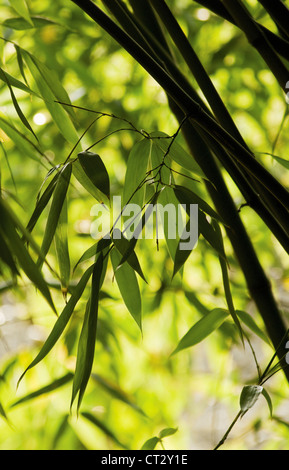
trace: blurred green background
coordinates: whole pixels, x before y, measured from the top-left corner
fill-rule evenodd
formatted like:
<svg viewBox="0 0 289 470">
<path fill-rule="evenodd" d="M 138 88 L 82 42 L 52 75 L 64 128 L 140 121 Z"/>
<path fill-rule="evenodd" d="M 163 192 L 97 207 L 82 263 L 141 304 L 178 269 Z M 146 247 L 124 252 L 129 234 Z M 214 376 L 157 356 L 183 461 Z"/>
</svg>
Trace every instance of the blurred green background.
<svg viewBox="0 0 289 470">
<path fill-rule="evenodd" d="M 256 368 L 250 348 L 239 345 L 232 323 L 226 322 L 223 328 L 195 347 L 170 357 L 181 337 L 209 308 L 226 307 L 219 263 L 215 254 L 201 238 L 184 269 L 183 278 L 178 275 L 172 280 L 173 264 L 162 241 L 158 252 L 155 241 L 141 243 L 138 253 L 148 284 L 140 280 L 143 305 L 143 335 L 138 329 L 123 303 L 110 266 L 104 285 L 106 297 L 101 300 L 97 341 L 93 373 L 81 409 L 95 415 L 98 425 L 70 410 L 71 381 L 58 389 L 9 408 L 17 400 L 74 370 L 77 342 L 86 295 L 81 300 L 63 337 L 46 359 L 26 374 L 17 389 L 17 380 L 36 354 L 55 322 L 55 316 L 25 277 L 20 285 L 9 288 L 9 280 L 4 276 L 0 285 L 0 401 L 9 420 L 0 418 L 0 449 L 38 450 L 53 449 L 140 449 L 144 442 L 167 427 L 178 428 L 178 432 L 162 441 L 165 449 L 211 449 L 219 440 L 237 413 L 240 392 L 244 384 L 256 377 Z M 72 3 L 66 0 L 56 2 L 27 0 L 30 15 L 35 18 L 33 27 L 18 15 L 11 2 L 1 0 L 0 67 L 23 83 L 14 43 L 29 51 L 57 75 L 74 105 L 123 117 L 145 132 L 161 131 L 171 135 L 177 130 L 177 122 L 169 110 L 164 92 L 126 53 Z M 289 186 L 289 173 L 268 152 L 287 160 L 289 148 L 287 106 L 278 85 L 258 55 L 248 44 L 242 33 L 190 0 L 168 1 L 208 72 L 247 142 L 260 158 L 285 185 Z M 18 103 L 37 136 L 44 158 L 19 146 L 0 128 L 1 187 L 23 223 L 27 223 L 35 205 L 37 194 L 50 168 L 65 161 L 73 147 L 61 134 L 42 99 L 15 88 Z M 224 448 L 228 449 L 289 450 L 288 386 L 281 372 L 267 383 L 274 408 L 274 416 L 271 420 L 266 402 L 263 397 L 234 429 Z M 289 263 L 282 250 L 264 225 L 250 208 L 244 207 L 241 214 L 262 263 L 273 284 L 274 292 L 287 319 L 289 306 Z M 69 194 L 69 244 L 72 267 L 93 241 L 90 235 L 91 209 L 96 201 L 74 178 Z M 102 157 L 110 176 L 112 194 L 121 195 L 129 153 L 140 137 L 132 131 L 122 130 L 104 139 L 93 148 Z M 230 262 L 231 286 L 236 307 L 251 314 L 263 331 L 264 326 L 248 295 L 242 274 L 225 237 L 227 254 Z M 84 135 L 83 144 L 89 146 L 116 130 L 129 127 L 112 117 L 103 117 Z M 14 108 L 7 85 L 0 81 L 0 114 L 28 135 Z M 259 364 L 264 369 L 272 354 L 272 349 L 263 341 L 250 333 Z M 74 109 L 75 127 L 80 137 L 96 116 L 84 110 Z M 263 25 L 273 26 L 254 0 L 245 2 Z M 65 302 L 58 286 L 51 277 L 51 287 L 56 306 L 61 311 Z M 45 211 L 34 231 L 35 238 L 41 245 L 47 213 Z M 245 202 L 232 181 L 225 177 L 237 205 Z M 38 90 L 26 67 L 25 76 L 31 90 Z M 72 280 L 77 280 L 87 265 L 78 266 Z M 56 267 L 55 252 L 50 250 L 49 261 Z M 178 143 L 185 145 L 180 134 Z M 201 185 L 200 194 L 207 196 Z"/>
</svg>

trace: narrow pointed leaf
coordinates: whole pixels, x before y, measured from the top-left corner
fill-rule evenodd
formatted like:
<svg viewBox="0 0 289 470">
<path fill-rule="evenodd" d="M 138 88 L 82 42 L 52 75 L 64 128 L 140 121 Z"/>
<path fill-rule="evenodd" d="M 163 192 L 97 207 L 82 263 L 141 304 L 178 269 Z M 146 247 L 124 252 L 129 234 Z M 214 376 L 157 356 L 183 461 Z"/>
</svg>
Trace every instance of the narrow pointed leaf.
<svg viewBox="0 0 289 470">
<path fill-rule="evenodd" d="M 162 430 L 161 430 L 158 436 L 161 440 L 162 439 L 169 436 L 174 435 L 178 430 L 178 428 L 166 428 Z"/>
<path fill-rule="evenodd" d="M 129 240 L 120 232 L 121 231 L 117 229 L 114 231 L 114 235 L 113 242 L 115 246 L 119 252 L 122 256 L 126 253 L 129 247 Z M 142 271 L 139 261 L 135 252 L 136 251 L 132 251 L 130 255 L 126 260 L 129 265 L 137 272 L 142 279 L 146 282 L 146 280 Z"/>
<path fill-rule="evenodd" d="M 101 252 L 94 266 L 91 285 L 91 294 L 87 303 L 85 315 L 78 345 L 76 365 L 74 377 L 71 403 L 71 407 L 77 394 L 79 393 L 77 409 L 79 410 L 84 393 L 91 374 L 94 358 L 95 345 L 97 328 L 99 295 L 101 284 L 103 277 L 103 256 Z"/>
<path fill-rule="evenodd" d="M 242 414 L 242 416 L 250 409 L 254 406 L 258 399 L 260 395 L 263 391 L 263 387 L 259 385 L 247 385 L 243 387 L 240 397 L 240 407 Z"/>
<path fill-rule="evenodd" d="M 87 176 L 98 190 L 99 190 L 109 198 L 110 196 L 110 187 L 109 176 L 105 166 L 99 155 L 89 151 L 83 151 L 78 154 L 78 158 L 81 165 Z"/>
<path fill-rule="evenodd" d="M 62 377 L 55 380 L 49 384 L 43 387 L 20 398 L 14 402 L 10 405 L 10 408 L 12 408 L 27 402 L 34 399 L 52 392 L 72 381 L 73 375 L 71 372 L 66 374 Z"/>
<path fill-rule="evenodd" d="M 82 416 L 86 418 L 88 420 L 98 428 L 108 437 L 114 441 L 117 445 L 125 449 L 128 448 L 122 443 L 121 443 L 114 433 L 110 430 L 106 424 L 101 421 L 94 415 L 90 413 L 86 412 L 82 412 L 81 415 Z"/>
<path fill-rule="evenodd" d="M 27 5 L 26 1 L 24 0 L 9 0 L 9 1 L 11 5 L 18 14 L 23 17 L 26 21 L 32 25 L 33 25 Z"/>
<path fill-rule="evenodd" d="M 67 203 L 66 199 L 65 199 L 60 215 L 55 234 L 55 244 L 60 274 L 61 283 L 63 294 L 67 293 L 71 272 L 70 258 L 68 242 L 67 225 Z"/>
<path fill-rule="evenodd" d="M 110 254 L 111 259 L 114 271 L 115 278 L 125 305 L 136 322 L 140 329 L 142 329 L 142 318 L 141 320 L 142 306 L 141 297 L 138 283 L 137 278 L 135 272 L 128 263 L 125 263 L 120 266 L 121 256 L 119 252 L 115 249 L 113 249 Z"/>
<path fill-rule="evenodd" d="M 263 388 L 262 393 L 262 394 L 266 400 L 269 408 L 270 415 L 271 419 L 273 415 L 273 407 L 271 398 L 269 394 L 266 390 L 267 389 Z"/>
<path fill-rule="evenodd" d="M 63 206 L 67 193 L 70 181 L 71 176 L 72 168 L 71 164 L 67 164 L 63 169 L 60 174 L 55 188 L 53 194 L 52 202 L 47 220 L 45 231 L 42 243 L 41 250 L 45 257 L 48 252 L 51 244 L 54 237 L 62 210 Z M 38 264 L 41 265 L 41 259 Z"/>
<path fill-rule="evenodd" d="M 68 323 L 74 311 L 77 304 L 81 297 L 91 275 L 93 271 L 93 265 L 85 271 L 85 272 L 75 288 L 74 287 L 73 293 L 64 308 L 62 312 L 58 318 L 51 332 L 45 342 L 40 351 L 33 361 L 29 365 L 21 376 L 18 382 L 19 383 L 28 370 L 35 366 L 44 359 L 47 355 L 52 349 L 62 334 Z"/>
<path fill-rule="evenodd" d="M 228 310 L 216 308 L 200 319 L 183 337 L 180 341 L 177 347 L 173 353 L 174 354 L 182 350 L 193 346 L 199 343 L 212 333 L 214 331 L 219 328 L 226 319 L 229 314 Z"/>
<path fill-rule="evenodd" d="M 159 437 L 155 436 L 155 437 L 148 439 L 143 445 L 141 449 L 142 450 L 153 450 L 155 449 L 157 445 L 160 441 Z"/>
<path fill-rule="evenodd" d="M 190 204 L 197 204 L 201 210 L 211 217 L 221 222 L 223 222 L 221 218 L 211 206 L 199 196 L 190 189 L 187 188 L 182 186 L 176 185 L 174 187 L 174 191 L 179 202 L 189 207 Z"/>
<path fill-rule="evenodd" d="M 149 161 L 151 149 L 151 143 L 149 139 L 145 138 L 139 142 L 134 145 L 129 155 L 126 172 L 124 185 L 123 192 L 123 200 L 124 204 L 131 203 L 137 204 L 138 206 L 143 207 L 145 194 L 145 185 L 140 186 L 145 179 Z"/>
</svg>

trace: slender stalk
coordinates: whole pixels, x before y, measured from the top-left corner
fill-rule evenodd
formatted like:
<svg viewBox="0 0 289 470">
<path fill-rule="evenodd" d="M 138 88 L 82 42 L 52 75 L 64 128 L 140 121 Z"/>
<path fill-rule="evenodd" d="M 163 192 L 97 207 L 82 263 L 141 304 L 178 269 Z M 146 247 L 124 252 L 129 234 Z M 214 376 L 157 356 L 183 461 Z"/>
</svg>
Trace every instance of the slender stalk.
<svg viewBox="0 0 289 470">
<path fill-rule="evenodd" d="M 226 432 L 222 438 L 219 442 L 215 447 L 213 450 L 217 450 L 224 444 L 228 437 L 232 429 L 237 422 L 241 416 L 242 415 L 242 411 L 240 410 L 236 416 Z"/>
<path fill-rule="evenodd" d="M 229 237 L 247 282 L 248 288 L 261 314 L 269 335 L 274 345 L 278 345 L 285 332 L 285 328 L 279 311 L 272 293 L 270 284 L 261 266 L 250 239 L 244 227 L 212 153 L 196 129 L 200 130 L 206 135 L 215 138 L 233 153 L 242 149 L 242 153 L 253 162 L 257 163 L 249 152 L 245 149 L 231 136 L 218 125 L 215 120 L 205 113 L 199 104 L 193 100 L 149 54 L 95 5 L 88 0 L 72 0 L 94 19 L 97 23 L 115 39 L 156 79 L 168 94 L 171 108 L 181 123 L 187 115 L 192 115 L 191 120 L 187 119 L 182 128 L 190 149 L 209 180 L 206 183 L 210 194 L 219 214 L 223 217 L 226 222 Z M 288 194 L 281 185 L 276 184 L 282 188 L 278 196 L 288 198 Z M 262 174 L 263 167 L 258 164 L 258 169 Z M 276 185 L 272 182 L 275 188 L 271 188 L 273 195 Z M 286 378 L 289 380 L 289 373 Z"/>
<path fill-rule="evenodd" d="M 285 59 L 289 60 L 289 42 L 283 38 L 277 35 L 262 25 L 255 21 L 255 22 L 261 30 L 270 44 L 276 51 L 279 54 Z M 236 22 L 225 7 L 221 2 L 221 0 L 193 0 L 197 3 L 203 6 L 222 18 L 228 21 L 237 26 Z"/>
<path fill-rule="evenodd" d="M 235 21 L 239 28 L 243 30 L 249 42 L 260 54 L 276 78 L 282 90 L 286 93 L 286 84 L 288 81 L 289 71 L 270 44 L 266 37 L 243 4 L 240 0 L 221 0 L 224 5 Z"/>
<path fill-rule="evenodd" d="M 258 161 L 254 159 L 253 155 L 237 141 L 210 116 L 206 113 L 198 103 L 192 99 L 152 57 L 132 38 L 115 23 L 99 8 L 94 3 L 89 0 L 71 0 L 76 4 L 84 11 L 127 50 L 143 67 L 164 89 L 172 98 L 176 102 L 180 105 L 186 115 L 190 115 L 192 123 L 201 126 L 203 130 L 214 138 L 218 142 L 225 147 L 235 161 L 239 163 L 276 197 L 285 208 L 289 209 L 289 193 Z"/>
<path fill-rule="evenodd" d="M 264 7 L 274 21 L 278 27 L 287 38 L 289 38 L 289 10 L 287 6 L 283 2 L 279 0 L 258 0 L 260 4 Z"/>
</svg>

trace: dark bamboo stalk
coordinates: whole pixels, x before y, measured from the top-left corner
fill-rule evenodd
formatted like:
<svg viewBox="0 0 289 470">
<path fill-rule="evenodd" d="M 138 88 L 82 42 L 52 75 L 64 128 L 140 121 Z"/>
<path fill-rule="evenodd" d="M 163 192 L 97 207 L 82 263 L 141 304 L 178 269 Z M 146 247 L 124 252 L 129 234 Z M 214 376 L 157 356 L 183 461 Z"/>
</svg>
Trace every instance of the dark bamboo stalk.
<svg viewBox="0 0 289 470">
<path fill-rule="evenodd" d="M 257 50 L 272 72 L 277 80 L 282 90 L 286 93 L 286 84 L 288 81 L 289 71 L 270 44 L 263 32 L 259 27 L 243 4 L 240 0 L 221 0 L 224 5 L 239 27 L 245 34 L 250 44 Z"/>
<path fill-rule="evenodd" d="M 193 123 L 201 126 L 203 130 L 214 138 L 220 144 L 225 147 L 233 159 L 239 163 L 254 177 L 272 193 L 286 209 L 289 209 L 289 193 L 258 161 L 254 159 L 253 155 L 237 141 L 210 116 L 203 110 L 201 106 L 188 95 L 172 78 L 141 46 L 106 15 L 102 10 L 89 0 L 71 0 L 76 4 L 84 11 L 128 51 L 160 85 L 183 110 Z"/>
<path fill-rule="evenodd" d="M 256 23 L 261 30 L 272 47 L 275 49 L 277 53 L 281 55 L 284 59 L 289 60 L 289 42 L 283 38 L 274 33 L 262 25 L 256 22 Z M 197 3 L 208 9 L 217 15 L 226 20 L 237 26 L 236 22 L 221 2 L 220 0 L 193 0 Z"/>
<path fill-rule="evenodd" d="M 246 279 L 249 290 L 261 314 L 270 337 L 275 347 L 279 346 L 286 330 L 284 324 L 272 293 L 270 284 L 263 270 L 231 197 L 225 184 L 221 173 L 214 158 L 197 129 L 208 135 L 202 125 L 200 126 L 197 119 L 191 122 L 187 120 L 183 127 L 184 133 L 192 153 L 210 181 L 206 183 L 214 203 L 220 215 L 223 214 L 225 220 L 228 225 L 228 234 Z M 154 72 L 151 68 L 152 64 L 160 64 L 142 55 L 142 48 L 136 47 L 129 36 L 122 34 L 114 23 L 101 15 L 97 14 L 89 1 L 73 0 L 108 32 L 124 46 L 132 55 L 137 60 L 150 72 Z M 169 86 L 163 86 L 168 95 L 171 107 L 180 122 L 187 116 L 186 99 L 182 103 L 178 92 L 174 97 L 175 85 L 172 85 L 170 76 Z M 161 85 L 167 85 L 167 75 L 161 77 Z M 285 375 L 289 382 L 289 374 Z M 184 98 L 182 90 L 180 97 Z"/>
<path fill-rule="evenodd" d="M 279 0 L 258 0 L 261 5 L 263 6 L 274 21 L 279 29 L 284 34 L 287 39 L 289 39 L 289 10 L 287 6 L 283 2 Z"/>
</svg>

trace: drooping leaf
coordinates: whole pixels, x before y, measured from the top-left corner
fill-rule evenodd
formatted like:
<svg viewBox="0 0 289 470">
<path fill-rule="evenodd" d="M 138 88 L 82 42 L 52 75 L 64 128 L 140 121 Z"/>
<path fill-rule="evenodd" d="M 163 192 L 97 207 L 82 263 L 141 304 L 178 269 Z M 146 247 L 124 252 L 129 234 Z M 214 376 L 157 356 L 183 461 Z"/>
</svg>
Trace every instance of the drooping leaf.
<svg viewBox="0 0 289 470">
<path fill-rule="evenodd" d="M 263 391 L 263 387 L 259 385 L 247 385 L 243 387 L 240 397 L 240 408 L 242 413 L 241 417 L 242 416 L 250 409 L 254 406 L 258 399 L 260 395 Z"/>
<path fill-rule="evenodd" d="M 23 113 L 19 105 L 10 82 L 9 78 L 2 68 L 0 68 L 0 78 L 7 83 L 10 93 L 13 104 L 16 111 L 20 119 L 26 128 L 32 133 L 34 137 L 38 140 L 36 135 L 27 119 Z"/>
<path fill-rule="evenodd" d="M 78 153 L 78 158 L 81 165 L 88 178 L 90 179 L 94 186 L 109 198 L 110 196 L 110 187 L 109 176 L 105 166 L 99 155 L 89 151 L 85 151 Z"/>
<path fill-rule="evenodd" d="M 78 344 L 77 356 L 75 372 L 73 382 L 73 386 L 71 402 L 71 407 L 77 394 L 79 393 L 77 409 L 79 410 L 83 396 L 89 380 L 93 364 L 96 338 L 98 314 L 99 295 L 103 273 L 103 256 L 101 252 L 94 266 L 92 277 L 90 298 L 87 303 L 84 320 Z"/>
<path fill-rule="evenodd" d="M 102 431 L 105 435 L 111 439 L 119 446 L 125 449 L 128 447 L 120 441 L 115 434 L 107 425 L 98 419 L 95 415 L 88 412 L 82 412 L 81 415 Z"/>
<path fill-rule="evenodd" d="M 260 329 L 254 320 L 251 315 L 250 315 L 246 312 L 238 310 L 236 310 L 236 313 L 240 319 L 246 326 L 250 328 L 252 332 L 253 332 L 269 345 L 271 345 L 270 341 L 267 337 L 265 333 Z"/>
<path fill-rule="evenodd" d="M 51 205 L 48 216 L 44 236 L 42 241 L 41 250 L 44 257 L 48 252 L 56 231 L 59 221 L 59 220 L 67 193 L 70 181 L 71 176 L 72 168 L 71 164 L 66 164 L 63 168 L 60 174 L 55 188 L 53 194 Z M 38 264 L 41 265 L 42 264 L 42 260 L 39 260 Z"/>
<path fill-rule="evenodd" d="M 56 100 L 67 103 L 69 103 L 69 98 L 59 81 L 54 72 L 50 70 L 42 63 L 31 54 L 22 49 L 21 51 L 27 65 L 35 81 L 40 94 L 44 100 L 45 104 L 53 119 L 53 120 L 58 127 L 61 133 L 66 140 L 74 145 L 78 140 L 78 136 L 72 121 L 68 114 L 71 110 L 65 111 L 62 105 L 56 102 Z"/>
<path fill-rule="evenodd" d="M 149 139 L 145 138 L 135 144 L 130 152 L 127 164 L 125 179 L 123 190 L 123 204 L 132 203 L 136 204 L 140 207 L 143 207 L 145 196 L 145 185 L 140 186 L 142 182 L 146 179 L 146 175 L 148 168 L 148 164 L 150 157 L 151 147 L 151 143 Z"/>
<path fill-rule="evenodd" d="M 22 379 L 26 372 L 43 360 L 52 349 L 62 334 L 68 323 L 74 311 L 77 304 L 81 297 L 91 275 L 93 271 L 94 265 L 91 265 L 85 272 L 74 289 L 72 294 L 69 300 L 65 306 L 62 312 L 58 318 L 52 330 L 38 354 L 35 358 L 26 369 L 21 376 L 18 382 L 19 383 Z"/>
<path fill-rule="evenodd" d="M 113 233 L 113 242 L 115 246 L 119 252 L 122 256 L 126 253 L 129 247 L 129 241 L 123 234 L 119 229 L 115 229 Z M 132 251 L 130 255 L 127 259 L 127 263 L 137 272 L 142 279 L 146 282 L 145 278 L 135 251 Z"/>
<path fill-rule="evenodd" d="M 197 323 L 192 326 L 190 330 L 186 333 L 180 341 L 177 347 L 173 353 L 174 354 L 182 350 L 193 346 L 199 343 L 212 333 L 214 331 L 219 328 L 229 315 L 229 311 L 221 308 L 216 308 L 211 311 L 205 316 L 200 319 Z"/>
<path fill-rule="evenodd" d="M 222 219 L 212 207 L 204 200 L 190 189 L 178 185 L 174 185 L 174 191 L 177 198 L 180 203 L 188 207 L 192 204 L 197 204 L 199 208 L 205 213 L 211 217 L 221 222 L 222 222 Z"/>
<path fill-rule="evenodd" d="M 136 322 L 140 329 L 142 329 L 142 317 L 141 319 L 142 307 L 141 297 L 137 278 L 135 272 L 131 266 L 127 263 L 120 265 L 121 259 L 121 254 L 114 248 L 110 253 L 110 255 L 114 271 L 114 275 L 122 297 L 125 304 L 130 313 Z"/>
<path fill-rule="evenodd" d="M 95 243 L 84 252 L 79 259 L 75 265 L 73 269 L 73 271 L 75 271 L 78 265 L 83 262 L 86 261 L 99 253 L 109 247 L 112 242 L 111 239 L 106 239 L 104 238 Z"/>
<path fill-rule="evenodd" d="M 39 198 L 36 203 L 35 208 L 31 216 L 27 225 L 27 230 L 31 232 L 35 226 L 38 220 L 51 198 L 55 189 L 59 176 L 59 172 L 51 181 L 43 193 Z"/>
<path fill-rule="evenodd" d="M 10 214 L 6 209 L 2 199 L 0 197 L 0 218 L 1 220 L 0 233 L 6 243 L 10 247 L 10 251 L 15 256 L 22 270 L 35 286 L 42 294 L 55 313 L 56 311 L 48 286 L 38 268 L 16 230 L 13 219 L 11 219 Z"/>
<path fill-rule="evenodd" d="M 271 398 L 269 394 L 266 390 L 267 389 L 263 388 L 262 393 L 262 394 L 266 400 L 269 408 L 270 415 L 271 419 L 273 415 L 273 406 Z"/>
<path fill-rule="evenodd" d="M 34 399 L 52 392 L 72 381 L 73 376 L 74 375 L 70 372 L 55 380 L 41 388 L 22 397 L 17 400 L 10 405 L 10 408 L 13 408 L 19 405 L 27 402 Z"/>
<path fill-rule="evenodd" d="M 11 5 L 18 14 L 22 17 L 29 23 L 32 25 L 33 25 L 30 14 L 28 9 L 27 4 L 25 0 L 9 0 L 9 1 Z"/>
<path fill-rule="evenodd" d="M 67 203 L 66 199 L 65 199 L 59 218 L 55 234 L 55 244 L 60 274 L 61 285 L 62 291 L 66 299 L 70 279 L 71 271 L 70 257 L 69 250 L 67 228 L 68 219 L 67 212 Z"/>
<path fill-rule="evenodd" d="M 145 414 L 137 404 L 136 405 L 134 398 L 130 396 L 116 384 L 99 375 L 99 374 L 92 373 L 92 378 L 100 385 L 114 398 L 126 404 L 143 415 L 145 415 Z"/>
<path fill-rule="evenodd" d="M 141 450 L 153 450 L 155 449 L 157 445 L 160 441 L 159 437 L 155 436 L 155 437 L 149 439 L 145 442 L 141 448 Z"/>
</svg>

